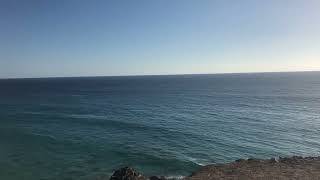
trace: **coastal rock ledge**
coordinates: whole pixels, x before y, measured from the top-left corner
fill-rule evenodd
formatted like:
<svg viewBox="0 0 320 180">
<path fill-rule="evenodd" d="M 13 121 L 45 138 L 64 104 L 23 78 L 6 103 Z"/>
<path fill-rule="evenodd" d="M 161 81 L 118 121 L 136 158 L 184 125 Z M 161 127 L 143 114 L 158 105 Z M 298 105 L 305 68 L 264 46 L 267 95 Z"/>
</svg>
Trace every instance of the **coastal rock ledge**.
<svg viewBox="0 0 320 180">
<path fill-rule="evenodd" d="M 204 166 L 197 171 L 193 173 L 188 177 L 187 177 L 182 180 L 320 180 L 320 157 L 306 157 L 294 156 L 289 158 L 272 158 L 267 160 L 255 159 L 240 159 L 230 163 L 224 164 L 217 164 Z M 133 169 L 128 167 L 127 167 L 116 170 L 109 180 L 168 180 L 164 177 L 160 177 L 154 176 L 148 178 L 139 173 Z"/>
</svg>

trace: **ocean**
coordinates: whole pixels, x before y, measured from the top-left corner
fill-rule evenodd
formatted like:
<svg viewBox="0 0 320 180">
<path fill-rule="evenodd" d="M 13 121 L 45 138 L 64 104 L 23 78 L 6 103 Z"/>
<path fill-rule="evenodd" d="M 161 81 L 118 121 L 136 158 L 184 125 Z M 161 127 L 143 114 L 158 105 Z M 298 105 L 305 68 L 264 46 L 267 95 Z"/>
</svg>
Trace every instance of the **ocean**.
<svg viewBox="0 0 320 180">
<path fill-rule="evenodd" d="M 147 175 L 185 176 L 206 164 L 230 162 L 242 158 L 266 158 L 295 155 L 320 156 L 320 72 L 298 72 L 294 73 L 258 73 L 236 74 L 188 75 L 148 76 L 98 77 L 18 79 L 0 79 L 0 180 L 90 180 L 99 177 L 108 177 L 119 167 L 130 166 Z"/>
</svg>

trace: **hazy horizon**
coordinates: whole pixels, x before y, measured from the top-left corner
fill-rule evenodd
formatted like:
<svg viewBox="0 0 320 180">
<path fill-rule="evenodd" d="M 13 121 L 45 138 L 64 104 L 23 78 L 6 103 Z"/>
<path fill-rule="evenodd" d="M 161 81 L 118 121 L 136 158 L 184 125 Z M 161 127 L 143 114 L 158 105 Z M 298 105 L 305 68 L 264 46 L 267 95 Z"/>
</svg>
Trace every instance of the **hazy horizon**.
<svg viewBox="0 0 320 180">
<path fill-rule="evenodd" d="M 0 32 L 0 79 L 15 78 L 60 77 L 95 76 L 161 75 L 176 74 L 209 74 L 232 73 L 283 72 L 310 71 L 320 71 L 320 1 L 313 0 L 275 1 L 259 2 L 250 0 L 240 1 L 212 1 L 208 0 L 196 1 L 183 0 L 167 1 L 116 1 L 51 1 L 47 0 L 17 1 L 0 1 L 0 24 L 2 28 Z"/>
<path fill-rule="evenodd" d="M 315 70 L 315 71 L 309 70 L 311 71 L 278 71 L 252 72 L 236 72 L 216 73 L 195 73 L 175 74 L 137 74 L 117 75 L 98 75 L 78 76 L 53 76 L 33 77 L 14 77 L 4 78 L 0 78 L 0 80 L 3 79 L 3 80 L 8 79 L 38 79 L 45 78 L 43 79 L 50 78 L 85 78 L 104 77 L 130 77 L 149 76 L 188 76 L 197 75 L 195 76 L 202 75 L 226 75 L 231 74 L 229 75 L 236 74 L 270 74 L 275 73 L 279 74 L 286 73 L 320 73 L 320 71 Z"/>
</svg>

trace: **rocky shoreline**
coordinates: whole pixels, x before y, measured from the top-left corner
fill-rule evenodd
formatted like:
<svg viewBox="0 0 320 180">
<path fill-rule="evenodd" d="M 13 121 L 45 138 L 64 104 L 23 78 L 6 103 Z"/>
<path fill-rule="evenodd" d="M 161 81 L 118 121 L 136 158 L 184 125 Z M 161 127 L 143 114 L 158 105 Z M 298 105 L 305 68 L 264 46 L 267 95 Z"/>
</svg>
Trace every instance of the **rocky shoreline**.
<svg viewBox="0 0 320 180">
<path fill-rule="evenodd" d="M 257 159 L 240 159 L 230 163 L 224 164 L 216 164 L 204 166 L 196 172 L 192 173 L 189 177 L 186 177 L 182 180 L 320 180 L 320 157 L 306 157 L 294 156 L 289 158 L 273 158 L 265 160 Z M 156 176 L 146 177 L 133 169 L 129 167 L 125 167 L 115 171 L 109 180 L 170 180 L 162 176 L 160 177 Z"/>
</svg>

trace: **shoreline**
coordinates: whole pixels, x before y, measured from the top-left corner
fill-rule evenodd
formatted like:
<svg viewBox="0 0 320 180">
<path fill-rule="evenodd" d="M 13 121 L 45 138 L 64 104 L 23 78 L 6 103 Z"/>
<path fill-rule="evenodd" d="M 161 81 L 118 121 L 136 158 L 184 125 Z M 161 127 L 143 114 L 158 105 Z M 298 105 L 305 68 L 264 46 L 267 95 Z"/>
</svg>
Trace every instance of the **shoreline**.
<svg viewBox="0 0 320 180">
<path fill-rule="evenodd" d="M 182 180 L 242 180 L 248 180 L 246 179 L 255 180 L 316 180 L 320 179 L 320 156 L 316 157 L 309 157 L 294 156 L 290 157 L 281 157 L 277 158 L 265 159 L 239 159 L 233 162 L 224 164 L 215 164 L 207 165 L 202 167 L 198 170 L 194 172 L 189 176 L 182 178 Z M 125 167 L 115 171 L 109 180 L 177 180 L 174 178 L 170 178 L 163 176 L 156 176 L 146 177 L 133 169 L 129 167 Z"/>
</svg>

